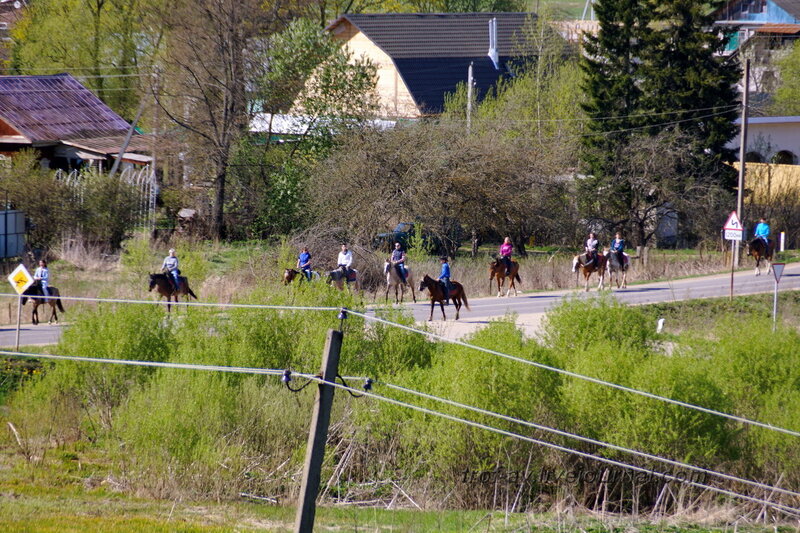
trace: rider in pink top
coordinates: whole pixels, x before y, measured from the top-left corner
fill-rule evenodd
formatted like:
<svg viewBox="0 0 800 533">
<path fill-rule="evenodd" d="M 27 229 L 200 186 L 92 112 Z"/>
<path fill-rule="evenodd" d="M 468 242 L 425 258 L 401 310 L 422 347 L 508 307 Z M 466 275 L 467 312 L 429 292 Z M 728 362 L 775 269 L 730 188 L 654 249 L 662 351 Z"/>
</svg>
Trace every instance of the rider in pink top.
<svg viewBox="0 0 800 533">
<path fill-rule="evenodd" d="M 504 242 L 500 248 L 500 252 L 501 260 L 505 263 L 506 267 L 506 275 L 509 275 L 511 270 L 511 257 L 513 250 L 513 246 L 511 242 L 509 237 L 505 237 Z"/>
</svg>

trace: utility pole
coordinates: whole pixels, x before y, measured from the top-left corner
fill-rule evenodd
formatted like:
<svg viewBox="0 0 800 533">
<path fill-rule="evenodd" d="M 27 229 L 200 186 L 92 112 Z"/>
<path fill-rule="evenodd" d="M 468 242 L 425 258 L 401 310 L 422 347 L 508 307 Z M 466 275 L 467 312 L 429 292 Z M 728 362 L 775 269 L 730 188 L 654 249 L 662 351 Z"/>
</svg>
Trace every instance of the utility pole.
<svg viewBox="0 0 800 533">
<path fill-rule="evenodd" d="M 295 525 L 295 533 L 309 533 L 313 531 L 316 507 L 316 499 L 320 484 L 321 472 L 330 419 L 335 387 L 325 383 L 319 383 L 312 415 L 299 500 L 297 506 Z M 343 335 L 342 331 L 329 330 L 322 361 L 322 381 L 333 383 L 338 373 L 338 365 Z"/>
<path fill-rule="evenodd" d="M 750 59 L 745 59 L 744 86 L 742 108 L 740 138 L 739 160 L 740 164 L 738 178 L 737 203 L 736 212 L 744 228 L 745 224 L 745 220 L 743 212 L 743 199 L 745 183 L 747 135 L 748 127 L 748 109 L 749 93 L 750 71 Z M 740 248 L 741 241 L 733 241 L 732 267 L 738 266 L 739 262 Z M 745 234 L 743 238 L 748 238 Z"/>
<path fill-rule="evenodd" d="M 469 135 L 471 128 L 472 97 L 473 87 L 473 62 L 470 62 L 468 69 L 467 92 L 467 105 L 466 116 L 467 132 Z"/>
</svg>

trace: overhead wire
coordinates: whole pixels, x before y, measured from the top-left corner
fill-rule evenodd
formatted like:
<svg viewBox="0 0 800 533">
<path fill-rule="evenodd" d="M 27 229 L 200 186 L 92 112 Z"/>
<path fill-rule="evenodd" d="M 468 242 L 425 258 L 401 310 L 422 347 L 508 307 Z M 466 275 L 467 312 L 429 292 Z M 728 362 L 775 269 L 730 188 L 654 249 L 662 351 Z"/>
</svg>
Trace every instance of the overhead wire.
<svg viewBox="0 0 800 533">
<path fill-rule="evenodd" d="M 448 343 L 461 346 L 504 358 L 589 382 L 657 400 L 695 410 L 709 414 L 726 418 L 748 425 L 752 425 L 798 437 L 800 437 L 800 432 L 784 428 L 700 406 L 633 388 L 552 366 L 471 344 L 458 340 L 450 339 L 432 332 L 421 330 L 357 311 L 347 310 L 352 314 L 374 322 L 379 322 Z"/>
<path fill-rule="evenodd" d="M 364 396 L 456 422 L 546 447 L 588 459 L 647 474 L 671 481 L 675 481 L 721 494 L 771 507 L 792 515 L 800 516 L 800 509 L 786 505 L 732 491 L 686 479 L 681 478 L 672 474 L 651 470 L 612 459 L 594 455 L 557 444 L 530 437 L 463 418 L 373 393 L 368 391 L 359 391 L 348 386 L 325 380 L 320 377 L 307 374 L 301 374 L 303 377 L 338 388 L 350 390 Z"/>
<path fill-rule="evenodd" d="M 790 490 L 704 468 L 625 447 L 582 436 L 578 434 L 560 430 L 539 424 L 451 400 L 382 381 L 373 381 L 375 385 L 382 386 L 408 394 L 414 395 L 478 413 L 536 429 L 630 454 L 655 461 L 723 478 L 728 480 L 750 485 L 755 487 L 778 492 L 800 498 L 800 493 Z"/>
</svg>

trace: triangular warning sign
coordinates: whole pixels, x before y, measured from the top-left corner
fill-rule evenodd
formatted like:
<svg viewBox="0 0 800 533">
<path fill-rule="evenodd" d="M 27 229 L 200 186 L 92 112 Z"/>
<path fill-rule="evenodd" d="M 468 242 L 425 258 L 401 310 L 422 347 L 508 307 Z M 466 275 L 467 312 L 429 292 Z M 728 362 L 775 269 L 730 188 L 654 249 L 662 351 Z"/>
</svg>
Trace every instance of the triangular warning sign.
<svg viewBox="0 0 800 533">
<path fill-rule="evenodd" d="M 728 218 L 723 228 L 725 230 L 733 230 L 742 231 L 743 229 L 741 222 L 736 212 L 737 211 L 733 211 Z"/>
<path fill-rule="evenodd" d="M 776 283 L 778 283 L 779 282 L 785 267 L 785 263 L 772 263 L 772 268 Z"/>
</svg>

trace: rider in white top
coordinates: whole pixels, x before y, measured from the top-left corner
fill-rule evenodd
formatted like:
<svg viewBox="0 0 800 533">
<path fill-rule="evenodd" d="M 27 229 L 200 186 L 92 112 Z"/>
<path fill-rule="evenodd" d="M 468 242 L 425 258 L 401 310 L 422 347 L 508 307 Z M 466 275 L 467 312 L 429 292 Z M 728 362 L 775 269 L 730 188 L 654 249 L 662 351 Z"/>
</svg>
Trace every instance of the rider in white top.
<svg viewBox="0 0 800 533">
<path fill-rule="evenodd" d="M 587 255 L 587 264 L 590 264 L 595 261 L 599 244 L 595 233 L 591 232 L 585 244 L 585 248 Z"/>
<path fill-rule="evenodd" d="M 345 267 L 347 273 L 351 272 L 350 271 L 351 267 L 353 261 L 352 252 L 348 249 L 346 244 L 342 244 L 341 251 L 338 255 L 337 262 L 337 267 Z"/>
<path fill-rule="evenodd" d="M 173 280 L 175 289 L 177 291 L 179 287 L 179 276 L 180 272 L 178 268 L 178 259 L 175 254 L 176 253 L 174 249 L 170 249 L 169 254 L 164 260 L 162 264 L 162 270 L 167 270 L 169 277 Z"/>
<path fill-rule="evenodd" d="M 48 288 L 49 282 L 49 271 L 45 260 L 40 260 L 39 265 L 36 269 L 34 273 L 34 280 L 39 281 L 44 296 L 49 296 L 49 292 Z"/>
</svg>

